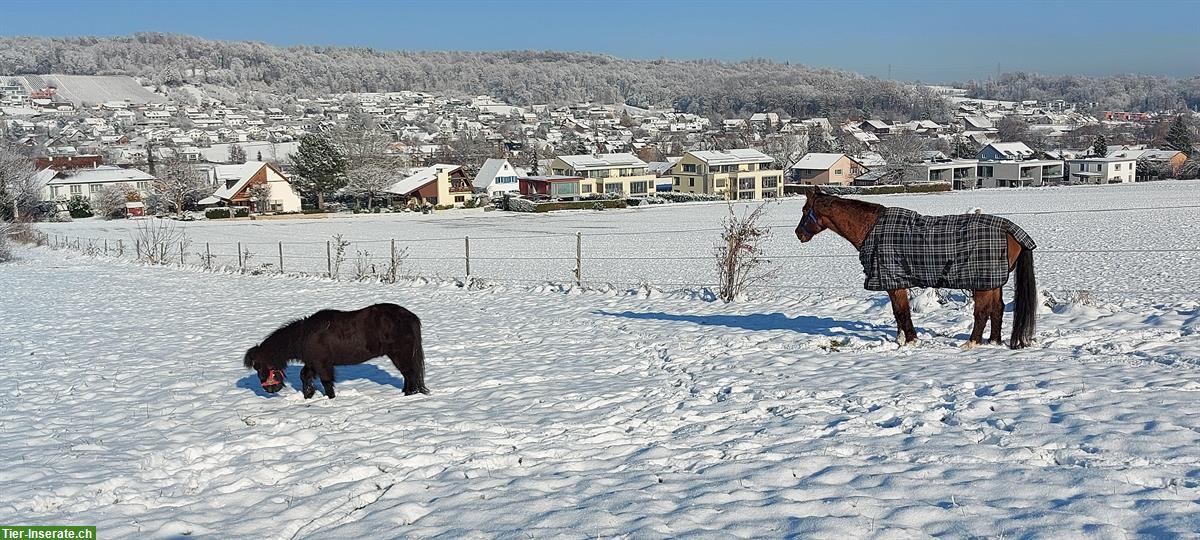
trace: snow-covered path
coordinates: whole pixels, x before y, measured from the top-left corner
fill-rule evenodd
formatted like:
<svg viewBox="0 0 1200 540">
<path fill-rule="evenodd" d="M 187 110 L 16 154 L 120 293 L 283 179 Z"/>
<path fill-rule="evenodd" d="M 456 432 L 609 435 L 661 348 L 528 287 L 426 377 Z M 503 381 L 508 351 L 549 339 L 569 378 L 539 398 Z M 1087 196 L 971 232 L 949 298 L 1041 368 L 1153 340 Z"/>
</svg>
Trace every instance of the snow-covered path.
<svg viewBox="0 0 1200 540">
<path fill-rule="evenodd" d="M 0 393 L 0 523 L 95 523 L 104 537 L 459 537 L 732 536 L 750 537 L 971 536 L 1109 537 L 1190 535 L 1200 530 L 1200 311 L 1197 302 L 1056 305 L 1041 315 L 1038 348 L 1020 353 L 994 347 L 958 351 L 971 322 L 963 298 L 924 294 L 914 302 L 922 345 L 898 351 L 886 298 L 823 294 L 722 305 L 682 295 L 644 295 L 509 288 L 468 291 L 451 286 L 409 286 L 231 275 L 144 266 L 39 249 L 21 249 L 19 262 L 0 266 L 0 366 L 8 382 Z M 341 369 L 338 399 L 300 399 L 296 366 L 281 396 L 267 397 L 241 363 L 242 351 L 284 321 L 325 307 L 348 309 L 383 301 L 405 304 L 425 320 L 430 396 L 403 397 L 400 377 L 385 360 Z"/>
</svg>

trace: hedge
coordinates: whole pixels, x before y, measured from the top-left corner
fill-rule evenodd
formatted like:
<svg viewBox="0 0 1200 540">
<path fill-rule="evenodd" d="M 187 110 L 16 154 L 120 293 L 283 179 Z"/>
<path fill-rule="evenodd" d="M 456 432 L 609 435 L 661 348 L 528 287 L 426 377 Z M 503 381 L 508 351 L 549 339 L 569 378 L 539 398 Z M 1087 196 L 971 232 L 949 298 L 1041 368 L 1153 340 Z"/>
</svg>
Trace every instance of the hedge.
<svg viewBox="0 0 1200 540">
<path fill-rule="evenodd" d="M 534 206 L 534 212 L 546 212 L 560 210 L 595 209 L 618 208 L 627 208 L 626 200 L 621 199 L 614 199 L 612 200 L 593 200 L 562 202 L 536 203 Z"/>
<path fill-rule="evenodd" d="M 205 217 L 208 219 L 225 219 L 230 218 L 229 208 L 210 208 L 205 211 Z"/>
<path fill-rule="evenodd" d="M 875 195 L 905 193 L 922 193 L 947 192 L 952 190 L 952 184 L 941 182 L 921 183 L 867 186 L 834 186 L 824 185 L 820 186 L 821 192 L 839 195 Z"/>
</svg>

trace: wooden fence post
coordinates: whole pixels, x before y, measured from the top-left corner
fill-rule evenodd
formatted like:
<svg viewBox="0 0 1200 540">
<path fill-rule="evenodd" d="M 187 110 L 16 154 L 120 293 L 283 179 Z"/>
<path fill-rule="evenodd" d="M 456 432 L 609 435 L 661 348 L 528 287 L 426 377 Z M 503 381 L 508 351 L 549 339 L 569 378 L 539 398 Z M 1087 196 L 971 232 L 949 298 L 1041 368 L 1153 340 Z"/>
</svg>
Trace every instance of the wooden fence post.
<svg viewBox="0 0 1200 540">
<path fill-rule="evenodd" d="M 332 269 L 331 249 L 331 245 L 330 241 L 326 241 L 327 255 L 327 274 L 331 280 L 333 278 Z"/>
<path fill-rule="evenodd" d="M 141 246 L 141 242 L 139 242 L 135 241 L 135 247 L 137 251 L 137 259 L 138 261 L 142 260 Z"/>
<path fill-rule="evenodd" d="M 471 274 L 470 259 L 470 245 L 469 236 L 465 236 L 465 257 L 466 277 L 470 278 Z"/>
<path fill-rule="evenodd" d="M 238 261 L 239 265 L 239 271 L 244 271 L 243 255 L 241 246 L 241 242 L 237 242 Z"/>
<path fill-rule="evenodd" d="M 281 274 L 284 273 L 284 261 L 283 254 L 282 243 L 281 240 L 278 244 L 279 258 L 279 271 Z"/>
<path fill-rule="evenodd" d="M 211 262 L 212 258 L 211 253 L 210 244 L 206 242 L 205 246 L 206 252 L 205 268 L 211 271 L 212 267 Z"/>
<path fill-rule="evenodd" d="M 118 252 L 118 257 L 122 257 L 123 255 L 123 240 L 118 240 L 117 246 Z"/>
<path fill-rule="evenodd" d="M 576 261 L 575 276 L 577 285 L 581 285 L 582 278 L 581 259 L 582 259 L 581 254 L 582 253 L 581 246 L 581 232 L 577 232 L 576 245 Z"/>
<path fill-rule="evenodd" d="M 109 252 L 107 239 L 104 239 L 104 255 L 107 256 L 108 256 L 108 252 Z"/>
<path fill-rule="evenodd" d="M 397 267 L 396 250 L 395 239 L 393 238 L 390 243 L 390 248 L 391 260 L 389 274 L 389 278 L 391 284 L 396 282 Z"/>
</svg>

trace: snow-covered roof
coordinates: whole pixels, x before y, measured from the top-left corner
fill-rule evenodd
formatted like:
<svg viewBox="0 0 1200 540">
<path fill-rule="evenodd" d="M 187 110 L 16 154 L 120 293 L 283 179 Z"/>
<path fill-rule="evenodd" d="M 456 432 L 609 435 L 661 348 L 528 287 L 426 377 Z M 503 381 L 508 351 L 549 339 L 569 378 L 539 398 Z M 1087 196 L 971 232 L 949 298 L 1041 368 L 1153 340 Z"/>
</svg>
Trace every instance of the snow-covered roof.
<svg viewBox="0 0 1200 540">
<path fill-rule="evenodd" d="M 1024 142 L 1000 142 L 998 143 L 991 143 L 989 146 L 1007 157 L 1014 159 L 1028 157 L 1033 155 L 1034 151 L 1028 147 Z"/>
<path fill-rule="evenodd" d="M 47 181 L 48 185 L 57 185 L 124 182 L 153 181 L 155 177 L 138 169 L 126 169 L 114 166 L 103 165 L 99 167 L 79 169 L 62 173 L 62 176 Z"/>
<path fill-rule="evenodd" d="M 609 153 L 611 154 L 557 156 L 577 171 L 596 170 L 622 167 L 629 168 L 646 167 L 647 163 L 630 153 Z"/>
<path fill-rule="evenodd" d="M 439 173 L 444 171 L 448 174 L 462 167 L 458 165 L 442 164 L 436 164 L 431 166 L 411 171 L 408 176 L 388 187 L 385 191 L 395 194 L 403 195 L 407 195 L 434 181 L 436 181 Z"/>
<path fill-rule="evenodd" d="M 818 170 L 828 170 L 839 160 L 846 155 L 841 153 L 817 153 L 811 152 L 806 154 L 791 167 L 793 169 Z"/>
<path fill-rule="evenodd" d="M 757 150 L 749 149 L 734 149 L 725 151 L 716 150 L 706 151 L 694 151 L 689 153 L 710 165 L 724 165 L 767 162 L 773 162 L 774 159 Z"/>
<path fill-rule="evenodd" d="M 249 161 L 243 164 L 219 165 L 213 168 L 213 172 L 218 184 L 218 188 L 212 195 L 223 200 L 231 200 L 238 192 L 242 190 L 251 177 L 259 171 L 267 163 L 256 161 Z"/>
<path fill-rule="evenodd" d="M 478 189 L 484 189 L 488 187 L 503 167 L 508 163 L 506 159 L 498 158 L 489 158 L 484 163 L 475 177 L 473 181 L 473 186 Z"/>
</svg>

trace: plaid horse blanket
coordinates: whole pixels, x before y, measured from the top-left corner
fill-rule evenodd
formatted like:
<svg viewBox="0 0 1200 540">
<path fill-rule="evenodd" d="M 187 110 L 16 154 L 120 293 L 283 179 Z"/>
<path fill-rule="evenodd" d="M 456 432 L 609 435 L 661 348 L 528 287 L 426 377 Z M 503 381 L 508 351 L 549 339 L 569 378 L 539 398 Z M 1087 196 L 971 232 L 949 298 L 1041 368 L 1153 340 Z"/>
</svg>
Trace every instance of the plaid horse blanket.
<svg viewBox="0 0 1200 540">
<path fill-rule="evenodd" d="M 1002 287 L 1008 280 L 1007 235 L 1011 234 L 1020 245 L 1027 249 L 1034 249 L 1037 245 L 1021 228 L 1005 218 L 976 213 L 941 216 L 927 216 L 902 208 L 885 208 L 860 247 L 860 261 L 866 275 L 865 286 L 867 290 L 883 291 L 916 287 L 951 288 L 971 290 L 987 290 Z"/>
</svg>

